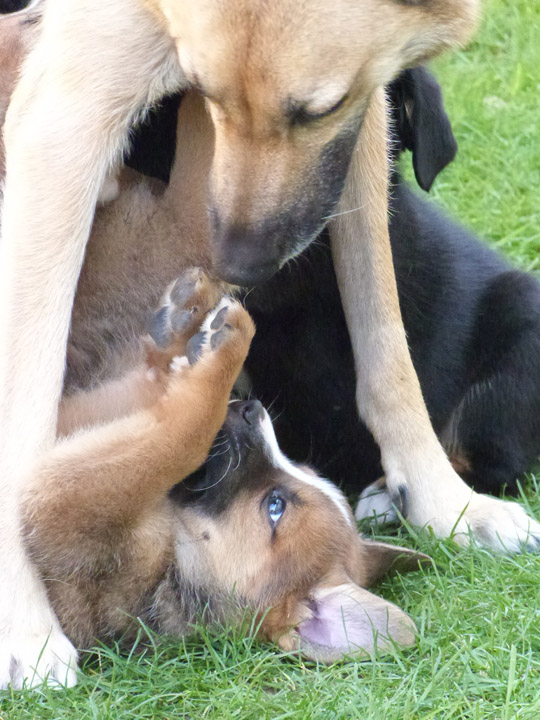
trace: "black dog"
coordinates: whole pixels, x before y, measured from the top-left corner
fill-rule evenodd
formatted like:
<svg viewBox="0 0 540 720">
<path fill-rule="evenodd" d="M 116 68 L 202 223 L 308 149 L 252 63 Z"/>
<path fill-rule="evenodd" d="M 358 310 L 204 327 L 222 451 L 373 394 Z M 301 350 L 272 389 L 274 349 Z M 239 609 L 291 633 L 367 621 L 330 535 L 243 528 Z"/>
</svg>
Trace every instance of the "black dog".
<svg viewBox="0 0 540 720">
<path fill-rule="evenodd" d="M 502 485 L 516 491 L 516 477 L 525 471 L 540 453 L 540 284 L 531 276 L 511 268 L 498 255 L 407 187 L 398 171 L 393 172 L 390 208 L 390 235 L 402 314 L 413 360 L 432 421 L 459 474 L 478 491 L 500 491 Z M 246 294 L 246 305 L 256 322 L 257 333 L 246 365 L 255 397 L 273 407 L 279 444 L 296 461 L 309 461 L 321 472 L 351 490 L 359 490 L 382 475 L 378 447 L 356 413 L 353 360 L 327 238 L 323 236 L 294 263 L 290 263 L 268 283 Z M 403 73 L 388 89 L 393 111 L 396 159 L 405 148 L 411 150 L 417 182 L 427 191 L 438 173 L 454 158 L 457 147 L 436 80 L 423 68 L 418 68 Z"/>
<path fill-rule="evenodd" d="M 397 170 L 392 177 L 390 231 L 401 309 L 413 360 L 431 418 L 459 473 L 478 491 L 499 491 L 503 485 L 515 492 L 517 478 L 540 454 L 540 284 L 531 276 L 515 270 L 481 242 L 408 188 Z M 254 396 L 273 409 L 278 440 L 285 453 L 296 461 L 307 461 L 349 490 L 360 490 L 382 475 L 378 446 L 357 415 L 353 359 L 333 268 L 327 235 L 323 235 L 294 262 L 290 262 L 271 281 L 246 293 L 245 304 L 256 321 L 257 332 L 246 364 Z M 411 150 L 416 178 L 423 190 L 429 190 L 437 174 L 453 159 L 457 148 L 438 83 L 424 68 L 405 71 L 388 89 L 393 115 L 395 160 L 405 149 Z M 137 132 L 127 164 L 167 182 L 174 153 L 178 97 L 171 97 Z"/>
</svg>

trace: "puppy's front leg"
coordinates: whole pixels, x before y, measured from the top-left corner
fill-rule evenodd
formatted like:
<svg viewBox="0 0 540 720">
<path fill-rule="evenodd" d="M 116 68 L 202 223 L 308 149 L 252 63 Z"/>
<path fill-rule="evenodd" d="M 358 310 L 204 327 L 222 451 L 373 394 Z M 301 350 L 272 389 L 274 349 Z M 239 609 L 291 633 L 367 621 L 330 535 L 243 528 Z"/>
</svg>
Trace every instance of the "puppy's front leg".
<svg viewBox="0 0 540 720">
<path fill-rule="evenodd" d="M 25 678 L 36 683 L 50 673 L 52 679 L 74 683 L 75 652 L 65 641 L 49 608 L 44 593 L 22 551 L 17 518 L 18 479 L 23 466 L 54 441 L 56 417 L 73 296 L 98 193 L 109 164 L 121 150 L 128 127 L 141 106 L 159 96 L 181 80 L 174 48 L 150 16 L 131 0 L 100 3 L 89 0 L 47 0 L 39 41 L 25 64 L 9 110 L 5 126 L 6 178 L 0 249 L 0 541 L 6 560 L 0 568 L 0 583 L 3 589 L 0 605 L 0 687 L 21 685 Z"/>
<path fill-rule="evenodd" d="M 482 543 L 494 549 L 516 550 L 526 543 L 533 547 L 540 536 L 540 526 L 517 505 L 473 493 L 452 468 L 432 428 L 409 353 L 400 312 L 388 232 L 387 211 L 387 131 L 385 98 L 381 88 L 372 98 L 354 155 L 339 209 L 340 213 L 331 228 L 332 252 L 344 310 L 351 338 L 357 376 L 357 402 L 359 411 L 380 446 L 388 493 L 391 499 L 407 516 L 411 523 L 421 526 L 428 525 L 441 537 L 460 532 L 456 539 L 466 543 L 469 530 Z"/>
<path fill-rule="evenodd" d="M 58 436 L 66 436 L 78 430 L 107 422 L 153 405 L 163 393 L 163 389 L 168 381 L 169 367 L 173 356 L 185 356 L 188 343 L 212 308 L 216 305 L 222 294 L 221 286 L 213 281 L 199 268 L 192 268 L 187 270 L 168 287 L 162 300 L 162 304 L 150 323 L 150 335 L 142 339 L 144 361 L 121 378 L 104 383 L 89 391 L 80 391 L 63 398 L 60 404 L 58 422 Z"/>
<path fill-rule="evenodd" d="M 238 302 L 226 297 L 207 318 L 198 334 L 188 344 L 188 358 L 169 358 L 170 368 L 166 390 L 150 408 L 76 435 L 60 443 L 39 460 L 33 469 L 24 503 L 24 523 L 32 550 L 42 571 L 60 579 L 66 579 L 80 567 L 90 567 L 98 571 L 104 555 L 108 557 L 120 542 L 129 545 L 128 529 L 135 534 L 142 520 L 155 510 L 159 510 L 169 489 L 204 463 L 213 440 L 224 421 L 232 388 L 247 354 L 254 330 L 251 318 Z"/>
</svg>

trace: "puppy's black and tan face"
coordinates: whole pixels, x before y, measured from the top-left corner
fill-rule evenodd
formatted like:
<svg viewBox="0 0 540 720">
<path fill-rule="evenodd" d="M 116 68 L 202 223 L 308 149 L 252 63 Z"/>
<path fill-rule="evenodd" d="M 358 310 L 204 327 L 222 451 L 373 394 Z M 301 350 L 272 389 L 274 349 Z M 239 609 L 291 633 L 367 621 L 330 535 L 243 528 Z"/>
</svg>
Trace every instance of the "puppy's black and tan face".
<svg viewBox="0 0 540 720">
<path fill-rule="evenodd" d="M 349 652 L 371 652 L 373 645 L 372 625 L 379 627 L 381 633 L 380 648 L 391 638 L 406 646 L 414 641 L 414 624 L 401 610 L 362 589 L 386 572 L 404 549 L 365 542 L 358 534 L 346 498 L 336 486 L 306 468 L 294 465 L 280 452 L 269 416 L 258 401 L 230 403 L 226 421 L 204 466 L 176 489 L 176 562 L 181 581 L 201 590 L 205 597 L 233 598 L 239 606 L 262 618 L 261 636 L 278 642 L 285 649 L 300 649 L 308 656 L 323 660 L 332 660 Z M 344 633 L 342 612 L 349 605 L 350 627 Z"/>
<path fill-rule="evenodd" d="M 352 153 L 372 91 L 387 82 L 401 69 L 468 35 L 477 0 L 427 0 L 423 2 L 403 2 L 399 0 L 314 0 L 306 4 L 293 0 L 235 0 L 225 3 L 218 0 L 201 0 L 195 5 L 158 0 L 177 46 L 180 63 L 189 81 L 204 94 L 215 130 L 215 147 L 211 175 L 211 213 L 215 267 L 223 280 L 247 286 L 267 279 L 289 258 L 301 251 L 319 232 L 334 209 L 343 188 Z"/>
<path fill-rule="evenodd" d="M 240 596 L 268 604 L 280 593 L 284 577 L 296 587 L 309 583 L 312 577 L 322 575 L 337 551 L 335 539 L 356 532 L 351 512 L 345 498 L 336 486 L 305 469 L 294 465 L 280 452 L 268 414 L 257 400 L 230 403 L 226 421 L 204 466 L 177 488 L 177 499 L 182 502 L 178 512 L 188 533 L 200 533 L 200 562 L 221 587 L 235 587 Z M 319 543 L 320 551 L 312 556 L 308 549 Z M 187 557 L 179 554 L 178 561 L 184 566 Z"/>
</svg>

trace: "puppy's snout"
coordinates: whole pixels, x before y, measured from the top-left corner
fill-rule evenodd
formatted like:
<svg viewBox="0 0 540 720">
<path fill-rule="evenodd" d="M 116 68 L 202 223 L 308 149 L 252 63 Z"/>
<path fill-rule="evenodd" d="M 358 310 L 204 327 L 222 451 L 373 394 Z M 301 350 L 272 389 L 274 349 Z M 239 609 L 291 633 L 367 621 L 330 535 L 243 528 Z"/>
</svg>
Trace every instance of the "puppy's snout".
<svg viewBox="0 0 540 720">
<path fill-rule="evenodd" d="M 257 400 L 249 400 L 247 401 L 235 401 L 230 403 L 228 417 L 229 422 L 233 422 L 237 428 L 240 424 L 247 430 L 257 428 L 259 424 L 264 418 L 265 411 L 261 403 Z"/>
<path fill-rule="evenodd" d="M 264 410 L 262 404 L 257 400 L 251 400 L 242 403 L 243 406 L 241 412 L 242 417 L 247 424 L 252 427 L 256 426 L 264 419 Z"/>
</svg>

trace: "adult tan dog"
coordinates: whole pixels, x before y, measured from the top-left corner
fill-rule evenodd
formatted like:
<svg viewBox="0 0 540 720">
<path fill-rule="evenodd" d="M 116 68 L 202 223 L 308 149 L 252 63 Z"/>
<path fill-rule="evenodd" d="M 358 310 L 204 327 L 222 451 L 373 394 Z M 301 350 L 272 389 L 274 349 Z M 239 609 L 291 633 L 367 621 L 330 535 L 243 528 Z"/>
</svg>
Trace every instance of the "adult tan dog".
<svg viewBox="0 0 540 720">
<path fill-rule="evenodd" d="M 470 493 L 451 468 L 430 427 L 401 326 L 387 235 L 386 208 L 386 132 L 382 84 L 401 68 L 463 39 L 470 31 L 477 3 L 471 0 L 417 2 L 341 0 L 338 4 L 316 0 L 300 5 L 290 0 L 268 4 L 256 0 L 206 1 L 198 3 L 120 0 L 112 4 L 78 0 L 48 0 L 41 36 L 24 69 L 9 114 L 6 130 L 7 167 L 1 263 L 2 427 L 2 541 L 13 549 L 9 566 L 2 569 L 3 586 L 14 588 L 0 607 L 1 646 L 0 683 L 8 682 L 10 664 L 30 668 L 48 636 L 48 646 L 41 655 L 43 667 L 57 666 L 55 657 L 73 658 L 46 603 L 44 593 L 16 541 L 20 467 L 53 442 L 71 304 L 98 193 L 109 168 L 122 149 L 129 126 L 144 107 L 169 91 L 192 84 L 205 94 L 215 130 L 215 147 L 210 176 L 213 253 L 216 268 L 225 279 L 246 284 L 263 279 L 311 240 L 329 218 L 341 194 L 340 215 L 333 230 L 335 260 L 355 351 L 359 409 L 380 445 L 390 493 L 396 495 L 405 486 L 411 499 L 411 522 L 431 524 L 439 535 L 448 534 L 457 522 L 473 528 L 477 517 L 508 511 Z M 506 524 L 526 534 L 522 518 L 507 517 Z"/>
<path fill-rule="evenodd" d="M 70 425 L 71 434 L 36 462 L 23 503 L 24 534 L 32 557 L 47 586 L 49 598 L 65 632 L 78 648 L 119 637 L 131 644 L 136 639 L 140 619 L 157 632 L 180 637 L 190 633 L 194 622 L 238 624 L 257 627 L 259 636 L 315 660 L 332 661 L 352 652 L 368 656 L 395 643 L 405 647 L 415 642 L 414 622 L 394 605 L 364 590 L 390 568 L 413 569 L 424 557 L 398 547 L 365 541 L 359 536 L 347 500 L 337 488 L 308 469 L 293 465 L 279 450 L 268 414 L 256 400 L 228 402 L 231 390 L 246 356 L 255 327 L 245 309 L 229 297 L 219 298 L 219 289 L 198 269 L 188 270 L 171 285 L 152 325 L 159 338 L 159 346 L 147 337 L 142 362 L 122 378 L 63 401 L 64 425 L 69 405 L 77 405 L 78 423 Z M 225 419 L 208 459 L 209 448 Z M 183 483 L 179 481 L 205 463 Z"/>
</svg>

